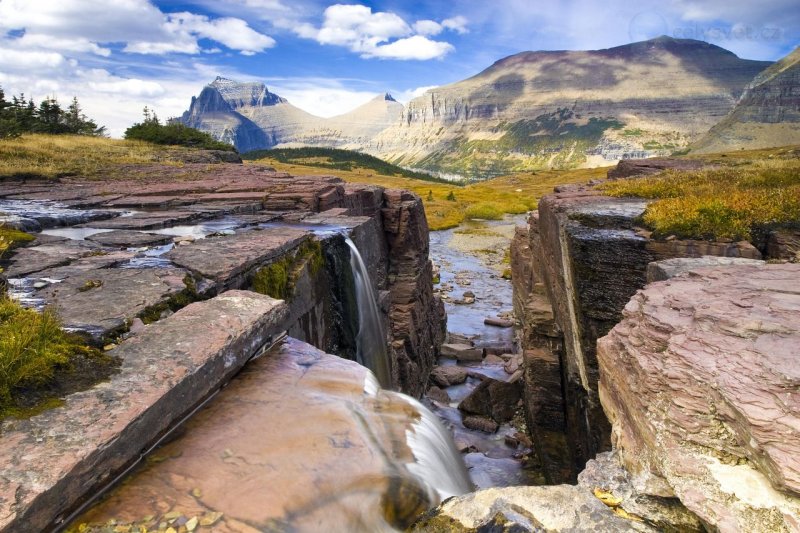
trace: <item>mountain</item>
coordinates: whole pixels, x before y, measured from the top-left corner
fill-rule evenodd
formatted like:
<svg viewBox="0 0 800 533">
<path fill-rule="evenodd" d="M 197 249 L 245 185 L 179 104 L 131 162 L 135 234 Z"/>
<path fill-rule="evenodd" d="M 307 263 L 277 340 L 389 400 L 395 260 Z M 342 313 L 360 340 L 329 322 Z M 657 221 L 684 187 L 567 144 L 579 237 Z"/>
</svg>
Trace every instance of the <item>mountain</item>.
<svg viewBox="0 0 800 533">
<path fill-rule="evenodd" d="M 478 178 L 485 178 L 516 171 L 608 165 L 621 159 L 668 155 L 685 149 L 731 112 L 749 83 L 773 63 L 741 59 L 731 52 L 702 41 L 663 37 L 603 50 L 523 52 L 501 60 L 469 79 L 433 89 L 403 106 L 385 94 L 350 112 L 333 118 L 318 118 L 297 108 L 259 83 L 239 83 L 219 77 L 203 89 L 180 120 L 233 144 L 242 152 L 263 148 L 309 146 L 336 147 L 363 151 L 401 166 Z"/>
<path fill-rule="evenodd" d="M 662 37 L 605 50 L 524 52 L 503 59 L 470 79 L 430 90 L 407 105 L 402 121 L 378 135 L 366 150 L 399 165 L 481 177 L 545 167 L 562 168 L 605 165 L 623 158 L 665 155 L 684 148 L 728 114 L 749 82 L 771 62 L 744 60 L 722 48 L 700 41 Z"/>
<path fill-rule="evenodd" d="M 305 145 L 339 147 L 360 147 L 377 133 L 399 120 L 403 107 L 388 94 L 382 95 L 347 113 L 328 119 L 312 115 L 292 105 L 285 99 L 269 91 L 264 84 L 255 82 L 241 83 L 218 76 L 213 82 L 205 86 L 198 97 L 193 97 L 189 108 L 180 119 L 182 123 L 209 133 L 218 139 L 233 144 L 241 152 L 280 146 Z"/>
<path fill-rule="evenodd" d="M 800 144 L 800 46 L 793 52 L 758 75 L 748 87 L 734 109 L 695 144 L 694 151 L 708 153 L 736 149 L 755 149 L 794 144 Z"/>
</svg>

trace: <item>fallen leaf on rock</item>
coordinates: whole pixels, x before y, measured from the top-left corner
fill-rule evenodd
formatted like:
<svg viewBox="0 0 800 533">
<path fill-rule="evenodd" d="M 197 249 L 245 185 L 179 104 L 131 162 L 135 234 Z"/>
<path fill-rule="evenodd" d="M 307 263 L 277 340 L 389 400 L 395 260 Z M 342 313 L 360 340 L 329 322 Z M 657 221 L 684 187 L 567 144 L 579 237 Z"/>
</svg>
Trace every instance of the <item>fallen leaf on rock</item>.
<svg viewBox="0 0 800 533">
<path fill-rule="evenodd" d="M 637 515 L 629 513 L 620 507 L 612 508 L 612 510 L 616 515 L 626 519 L 639 522 L 643 522 L 643 519 Z"/>
<path fill-rule="evenodd" d="M 191 491 L 191 495 L 196 498 L 200 498 L 202 497 L 202 493 L 201 489 L 197 488 L 193 488 Z"/>
<path fill-rule="evenodd" d="M 595 488 L 593 492 L 596 497 L 603 503 L 607 506 L 612 507 L 618 507 L 622 503 L 622 499 L 614 496 L 611 492 L 605 491 L 599 488 Z"/>
<path fill-rule="evenodd" d="M 213 525 L 222 518 L 223 514 L 222 512 L 210 512 L 205 514 L 201 519 L 200 517 L 199 524 L 202 526 L 209 526 Z"/>
<path fill-rule="evenodd" d="M 195 516 L 186 522 L 185 526 L 187 530 L 191 532 L 194 531 L 198 524 L 198 518 Z"/>
</svg>

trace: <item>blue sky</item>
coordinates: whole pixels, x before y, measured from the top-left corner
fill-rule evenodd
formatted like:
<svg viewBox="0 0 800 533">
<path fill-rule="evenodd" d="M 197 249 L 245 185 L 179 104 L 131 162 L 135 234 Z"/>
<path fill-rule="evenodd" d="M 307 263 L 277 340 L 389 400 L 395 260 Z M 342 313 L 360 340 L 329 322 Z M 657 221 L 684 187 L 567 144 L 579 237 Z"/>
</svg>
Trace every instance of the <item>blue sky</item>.
<svg viewBox="0 0 800 533">
<path fill-rule="evenodd" d="M 218 74 L 238 80 L 259 80 L 297 106 L 323 117 L 345 112 L 387 90 L 404 102 L 430 87 L 458 81 L 479 72 L 501 58 L 524 50 L 593 49 L 610 47 L 663 34 L 711 41 L 745 58 L 775 60 L 789 53 L 800 41 L 800 8 L 795 0 L 777 0 L 762 2 L 711 0 L 696 3 L 683 0 L 639 0 L 632 9 L 629 0 L 584 1 L 526 0 L 377 1 L 336 3 L 316 0 L 199 0 L 176 2 L 141 0 L 0 0 L 0 84 L 7 93 L 33 95 L 37 100 L 52 94 L 64 102 L 77 94 L 87 114 L 107 126 L 114 137 L 140 118 L 144 104 L 156 109 L 161 117 L 174 116 L 185 110 L 191 97 Z"/>
</svg>

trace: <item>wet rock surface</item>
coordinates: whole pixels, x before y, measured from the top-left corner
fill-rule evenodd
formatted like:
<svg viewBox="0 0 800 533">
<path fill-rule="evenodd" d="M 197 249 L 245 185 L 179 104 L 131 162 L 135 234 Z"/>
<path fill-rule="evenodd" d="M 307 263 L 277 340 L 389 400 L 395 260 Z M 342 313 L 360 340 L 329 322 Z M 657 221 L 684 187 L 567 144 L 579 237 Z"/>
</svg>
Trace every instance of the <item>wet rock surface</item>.
<svg viewBox="0 0 800 533">
<path fill-rule="evenodd" d="M 428 229 L 421 201 L 415 194 L 368 185 L 348 184 L 333 176 L 293 176 L 253 165 L 217 164 L 211 165 L 189 162 L 179 168 L 166 165 L 124 166 L 109 180 L 7 181 L 0 184 L 0 211 L 27 220 L 32 231 L 48 228 L 32 245 L 3 258 L 13 296 L 33 307 L 57 306 L 74 325 L 97 340 L 109 340 L 145 310 L 162 307 L 166 314 L 197 297 L 206 297 L 233 288 L 249 288 L 257 271 L 293 254 L 303 242 L 327 240 L 337 233 L 352 236 L 373 276 L 374 290 L 383 295 L 380 307 L 388 330 L 395 386 L 418 397 L 427 389 L 427 377 L 435 362 L 444 334 L 443 306 L 431 290 L 431 267 L 428 256 Z M 346 332 L 327 333 L 346 329 L 340 314 L 347 311 L 327 295 L 340 280 L 335 272 L 296 264 L 298 270 L 284 273 L 293 285 L 289 304 L 296 322 L 291 333 L 328 350 L 350 351 Z M 173 282 L 163 283 L 181 272 L 194 278 L 184 303 L 176 301 Z M 338 258 L 337 266 L 350 269 L 346 258 Z M 88 263 L 95 256 L 106 256 L 109 260 Z"/>
<path fill-rule="evenodd" d="M 625 308 L 623 321 L 598 343 L 601 400 L 613 426 L 613 441 L 637 491 L 656 497 L 676 497 L 707 524 L 722 531 L 792 531 L 800 528 L 800 448 L 800 397 L 797 392 L 800 379 L 796 357 L 800 339 L 797 318 L 800 307 L 800 266 L 791 264 L 698 269 L 670 280 L 653 284 L 638 293 Z"/>
<path fill-rule="evenodd" d="M 76 524 L 96 524 L 99 530 L 110 518 L 124 524 L 146 524 L 150 528 L 167 518 L 219 516 L 212 530 L 223 532 L 260 530 L 319 531 L 321 527 L 339 531 L 394 531 L 409 525 L 417 515 L 437 502 L 439 497 L 404 465 L 416 459 L 406 434 L 420 432 L 419 412 L 409 400 L 395 393 L 371 389 L 366 370 L 355 363 L 322 352 L 291 338 L 249 364 L 212 402 L 187 423 L 177 438 L 155 451 L 150 461 L 97 506 L 76 520 Z"/>
<path fill-rule="evenodd" d="M 276 300 L 249 292 L 232 291 L 209 301 L 190 305 L 167 319 L 151 325 L 111 352 L 122 360 L 121 369 L 108 382 L 69 396 L 62 406 L 25 420 L 6 420 L 2 422 L 3 438 L 0 443 L 0 527 L 5 531 L 35 532 L 46 530 L 60 516 L 69 511 L 87 494 L 93 493 L 148 447 L 158 436 L 213 390 L 229 379 L 254 353 L 284 327 L 285 307 Z"/>
</svg>

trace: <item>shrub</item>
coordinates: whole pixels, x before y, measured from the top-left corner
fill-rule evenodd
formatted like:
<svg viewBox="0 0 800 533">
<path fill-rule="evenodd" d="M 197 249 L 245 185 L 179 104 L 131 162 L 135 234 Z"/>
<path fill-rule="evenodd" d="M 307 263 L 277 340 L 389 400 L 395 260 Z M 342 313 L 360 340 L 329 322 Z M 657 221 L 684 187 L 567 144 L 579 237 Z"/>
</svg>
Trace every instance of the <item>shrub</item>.
<svg viewBox="0 0 800 533">
<path fill-rule="evenodd" d="M 6 296 L 1 296 L 0 301 L 0 412 L 5 412 L 13 403 L 14 391 L 24 387 L 33 387 L 43 385 L 52 379 L 58 368 L 68 365 L 72 357 L 79 353 L 85 353 L 91 349 L 84 346 L 77 337 L 62 331 L 58 318 L 50 311 L 40 313 L 23 307 Z"/>
<path fill-rule="evenodd" d="M 611 182 L 603 187 L 611 196 L 634 196 L 657 200 L 649 204 L 643 216 L 643 222 L 659 236 L 675 235 L 684 238 L 749 240 L 759 228 L 800 222 L 800 159 L 780 160 L 754 160 L 729 166 L 695 171 L 667 171 L 657 176 Z"/>
<path fill-rule="evenodd" d="M 177 122 L 172 121 L 162 125 L 157 116 L 145 108 L 143 122 L 135 124 L 127 129 L 124 135 L 126 139 L 139 140 L 161 145 L 173 145 L 212 150 L 237 151 L 232 145 L 215 140 L 211 135 Z"/>
<path fill-rule="evenodd" d="M 467 218 L 493 220 L 500 220 L 503 216 L 503 211 L 494 204 L 488 203 L 478 203 L 467 208 L 465 213 Z"/>
</svg>

